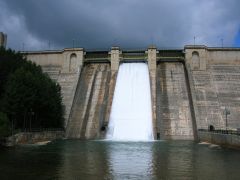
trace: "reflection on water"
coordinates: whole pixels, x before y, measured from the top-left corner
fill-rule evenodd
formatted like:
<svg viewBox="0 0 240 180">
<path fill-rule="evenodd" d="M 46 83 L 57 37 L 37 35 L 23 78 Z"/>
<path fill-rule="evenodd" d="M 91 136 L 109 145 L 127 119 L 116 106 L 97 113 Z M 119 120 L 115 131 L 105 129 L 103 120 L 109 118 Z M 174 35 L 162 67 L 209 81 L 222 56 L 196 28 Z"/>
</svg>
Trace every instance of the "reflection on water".
<svg viewBox="0 0 240 180">
<path fill-rule="evenodd" d="M 151 177 L 153 168 L 152 165 L 153 164 L 152 159 L 152 151 L 153 143 L 151 142 L 144 142 L 140 143 L 134 142 L 113 142 L 109 147 L 109 162 L 111 169 L 113 179 L 127 179 L 129 178 L 134 179 L 132 178 L 139 179 L 146 179 L 150 177 Z"/>
<path fill-rule="evenodd" d="M 190 141 L 169 141 L 141 142 L 122 142 L 100 141 L 60 141 L 44 146 L 29 146 L 0 149 L 0 179 L 85 179 L 175 179 L 239 179 L 240 174 L 239 170 L 240 166 L 240 152 L 235 150 L 216 148 L 211 148 L 207 145 L 200 145 Z"/>
<path fill-rule="evenodd" d="M 81 177 L 83 179 L 87 178 L 88 179 L 99 179 L 99 177 L 101 177 L 100 179 L 106 179 L 110 176 L 109 173 L 109 168 L 107 153 L 105 144 L 92 141 L 67 141 L 63 143 L 63 149 L 61 156 L 63 157 L 62 162 L 61 169 L 59 174 L 59 178 L 66 179 L 77 179 Z"/>
<path fill-rule="evenodd" d="M 181 142 L 181 144 L 178 143 L 180 142 L 176 142 L 176 144 L 168 144 L 166 141 L 166 147 L 164 148 L 158 147 L 156 144 L 153 153 L 153 157 L 154 163 L 153 168 L 154 166 L 154 172 L 156 177 L 165 178 L 174 179 L 181 178 L 187 179 L 192 176 L 192 152 L 193 152 L 191 148 L 192 143 L 190 142 Z"/>
</svg>

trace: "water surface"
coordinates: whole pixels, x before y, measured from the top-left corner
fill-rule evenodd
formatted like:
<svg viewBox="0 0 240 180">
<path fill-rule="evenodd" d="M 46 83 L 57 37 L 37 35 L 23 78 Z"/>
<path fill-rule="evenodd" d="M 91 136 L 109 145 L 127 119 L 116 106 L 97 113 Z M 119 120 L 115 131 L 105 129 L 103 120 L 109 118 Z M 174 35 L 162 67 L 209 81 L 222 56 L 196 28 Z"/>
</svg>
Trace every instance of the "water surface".
<svg viewBox="0 0 240 180">
<path fill-rule="evenodd" d="M 164 141 L 142 142 L 123 142 L 101 141 L 73 141 L 68 140 L 64 141 L 59 141 L 43 146 L 23 146 L 12 148 L 8 148 L 0 149 L 0 179 L 81 179 L 85 180 L 92 179 L 166 179 L 216 179 L 220 180 L 225 179 L 239 179 L 240 175 L 240 152 L 237 150 L 218 148 L 217 147 L 211 148 L 207 145 L 200 145 L 190 141 Z"/>
</svg>

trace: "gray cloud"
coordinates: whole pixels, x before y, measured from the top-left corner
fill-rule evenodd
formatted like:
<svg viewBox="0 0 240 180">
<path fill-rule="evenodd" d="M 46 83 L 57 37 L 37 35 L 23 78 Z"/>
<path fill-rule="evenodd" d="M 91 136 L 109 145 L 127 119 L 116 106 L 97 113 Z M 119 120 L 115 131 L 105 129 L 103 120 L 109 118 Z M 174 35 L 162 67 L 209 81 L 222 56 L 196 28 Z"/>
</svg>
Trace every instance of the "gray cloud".
<svg viewBox="0 0 240 180">
<path fill-rule="evenodd" d="M 9 46 L 16 49 L 21 49 L 23 42 L 26 49 L 47 49 L 49 40 L 51 42 L 51 46 L 57 48 L 71 47 L 74 38 L 75 45 L 87 48 L 109 48 L 112 44 L 127 48 L 143 48 L 153 43 L 160 47 L 181 47 L 186 44 L 192 44 L 194 35 L 196 38 L 196 42 L 200 44 L 205 44 L 211 46 L 215 46 L 220 45 L 220 39 L 224 38 L 224 45 L 230 46 L 234 43 L 234 39 L 240 27 L 240 12 L 237 7 L 240 7 L 240 1 L 236 0 L 204 0 L 200 1 L 194 0 L 113 0 L 43 0 L 39 1 L 33 0 L 0 0 L 0 31 L 8 32 Z"/>
</svg>

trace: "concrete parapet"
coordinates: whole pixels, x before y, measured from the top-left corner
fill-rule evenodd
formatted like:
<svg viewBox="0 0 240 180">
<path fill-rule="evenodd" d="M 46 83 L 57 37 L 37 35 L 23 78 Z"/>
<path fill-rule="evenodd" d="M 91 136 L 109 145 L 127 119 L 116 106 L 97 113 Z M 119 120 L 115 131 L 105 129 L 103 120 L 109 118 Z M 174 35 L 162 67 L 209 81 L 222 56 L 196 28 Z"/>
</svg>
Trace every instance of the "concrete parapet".
<svg viewBox="0 0 240 180">
<path fill-rule="evenodd" d="M 59 51 L 36 51 L 22 52 L 28 60 L 29 60 L 36 63 L 37 65 L 44 66 L 61 66 L 61 71 L 65 73 L 74 73 L 78 72 L 80 66 L 82 66 L 84 58 L 84 52 L 83 48 L 76 48 L 72 49 L 66 49 Z"/>
<path fill-rule="evenodd" d="M 210 132 L 202 131 L 198 131 L 199 140 L 203 142 L 206 142 L 223 146 L 227 147 L 240 148 L 240 137 L 239 135 L 229 134 L 225 134 Z"/>
<path fill-rule="evenodd" d="M 215 64 L 239 64 L 240 62 L 240 48 L 231 48 L 221 47 L 223 48 L 215 47 L 209 47 L 201 45 L 194 45 L 196 46 L 190 45 L 188 45 L 184 47 L 185 53 L 185 57 L 186 63 L 190 64 L 191 70 L 206 70 L 208 65 Z"/>
</svg>

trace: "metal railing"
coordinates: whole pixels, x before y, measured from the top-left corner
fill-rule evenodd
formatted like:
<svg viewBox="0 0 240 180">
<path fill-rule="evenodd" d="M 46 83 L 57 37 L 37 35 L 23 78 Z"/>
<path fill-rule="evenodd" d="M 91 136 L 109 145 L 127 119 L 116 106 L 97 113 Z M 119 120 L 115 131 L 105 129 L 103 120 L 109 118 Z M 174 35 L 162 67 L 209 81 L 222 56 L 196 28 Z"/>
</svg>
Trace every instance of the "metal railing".
<svg viewBox="0 0 240 180">
<path fill-rule="evenodd" d="M 198 131 L 203 132 L 208 132 L 222 134 L 227 134 L 236 135 L 240 136 L 240 130 L 220 130 L 222 129 L 216 130 L 202 129 L 198 129 Z"/>
<path fill-rule="evenodd" d="M 31 128 L 27 128 L 25 129 L 21 129 L 18 131 L 23 132 L 38 132 L 53 131 L 65 131 L 65 129 L 63 128 L 33 128 L 29 129 Z"/>
</svg>

